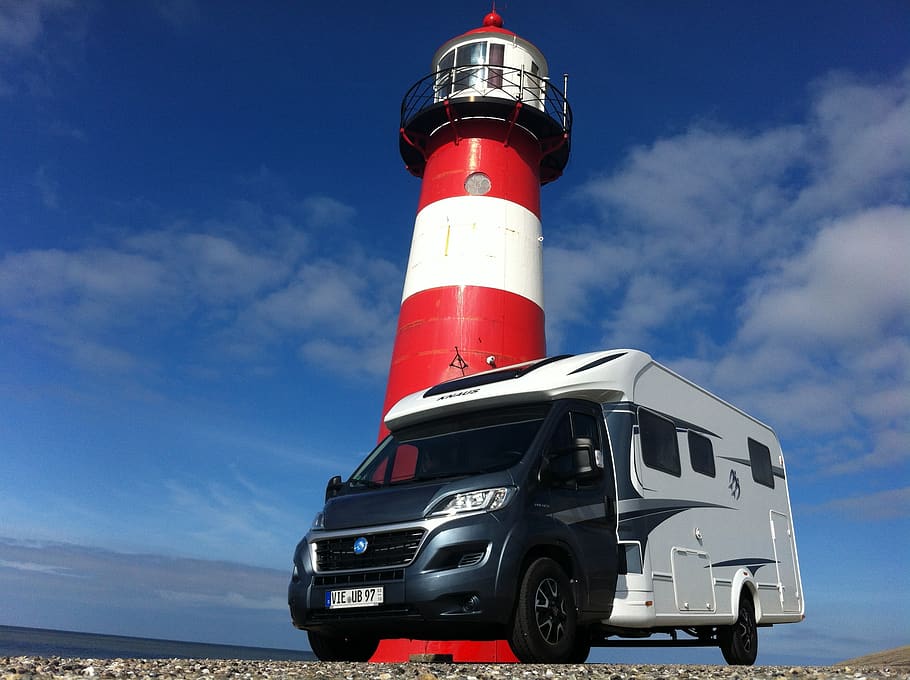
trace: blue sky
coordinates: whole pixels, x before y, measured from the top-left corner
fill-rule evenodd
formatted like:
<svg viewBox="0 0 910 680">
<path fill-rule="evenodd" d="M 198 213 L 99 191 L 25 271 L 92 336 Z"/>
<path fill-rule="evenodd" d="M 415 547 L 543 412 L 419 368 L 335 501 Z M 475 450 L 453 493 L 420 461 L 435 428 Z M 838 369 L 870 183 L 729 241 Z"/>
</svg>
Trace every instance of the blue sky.
<svg viewBox="0 0 910 680">
<path fill-rule="evenodd" d="M 291 628 L 284 601 L 292 551 L 318 509 L 327 477 L 349 472 L 375 441 L 419 187 L 397 156 L 400 97 L 430 70 L 430 56 L 447 39 L 479 25 L 488 4 L 151 1 L 0 0 L 0 624 L 281 647 L 305 647 L 305 636 Z M 544 50 L 554 75 L 567 72 L 575 123 L 571 161 L 562 179 L 542 189 L 548 353 L 580 352 L 612 346 L 637 347 L 773 425 L 786 451 L 808 613 L 806 623 L 763 631 L 759 663 L 828 662 L 907 643 L 909 592 L 904 572 L 910 550 L 910 97 L 910 6 L 905 2 L 603 2 L 513 0 L 499 7 L 509 27 Z M 716 650 L 608 651 L 593 658 L 721 662 Z"/>
</svg>

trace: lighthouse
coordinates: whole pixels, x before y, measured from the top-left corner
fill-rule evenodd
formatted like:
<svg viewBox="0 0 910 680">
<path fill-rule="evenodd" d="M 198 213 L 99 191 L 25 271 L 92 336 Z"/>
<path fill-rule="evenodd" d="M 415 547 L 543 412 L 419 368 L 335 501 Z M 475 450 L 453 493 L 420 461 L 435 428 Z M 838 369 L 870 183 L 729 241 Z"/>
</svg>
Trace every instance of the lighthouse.
<svg viewBox="0 0 910 680">
<path fill-rule="evenodd" d="M 569 159 L 572 113 L 565 96 L 566 77 L 552 83 L 546 59 L 537 47 L 504 27 L 502 17 L 494 10 L 485 16 L 481 26 L 445 42 L 433 56 L 429 73 L 412 86 L 402 101 L 399 146 L 406 168 L 422 182 L 382 415 L 404 396 L 446 380 L 546 356 L 543 292 L 540 187 L 559 178 Z M 388 640 L 381 643 L 373 661 L 407 661 L 412 654 L 443 654 L 457 661 L 516 661 L 506 642 L 429 642 Z"/>
<path fill-rule="evenodd" d="M 403 396 L 442 381 L 546 355 L 543 300 L 540 186 L 559 178 L 569 159 L 572 114 L 565 96 L 565 82 L 552 84 L 545 56 L 534 45 L 504 27 L 502 17 L 493 10 L 483 20 L 482 26 L 445 42 L 433 56 L 430 74 L 415 83 L 406 94 L 401 107 L 400 150 L 407 169 L 422 181 L 383 411 L 383 415 Z"/>
</svg>

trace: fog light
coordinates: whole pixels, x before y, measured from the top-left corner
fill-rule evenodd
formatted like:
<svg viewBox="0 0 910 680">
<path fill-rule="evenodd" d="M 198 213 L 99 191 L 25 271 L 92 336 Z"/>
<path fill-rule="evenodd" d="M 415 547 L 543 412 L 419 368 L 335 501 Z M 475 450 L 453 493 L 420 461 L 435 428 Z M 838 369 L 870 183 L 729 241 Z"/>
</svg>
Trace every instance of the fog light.
<svg viewBox="0 0 910 680">
<path fill-rule="evenodd" d="M 462 610 L 466 613 L 470 613 L 478 611 L 480 607 L 480 598 L 476 595 L 472 595 L 465 599 L 462 605 Z"/>
</svg>

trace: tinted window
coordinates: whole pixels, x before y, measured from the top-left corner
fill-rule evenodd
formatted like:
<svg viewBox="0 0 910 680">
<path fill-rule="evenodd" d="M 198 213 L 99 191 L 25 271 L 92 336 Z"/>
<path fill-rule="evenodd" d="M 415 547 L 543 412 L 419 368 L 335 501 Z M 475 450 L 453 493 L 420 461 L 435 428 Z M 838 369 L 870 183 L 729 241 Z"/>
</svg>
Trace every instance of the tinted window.
<svg viewBox="0 0 910 680">
<path fill-rule="evenodd" d="M 573 412 L 572 415 L 574 435 L 577 438 L 590 438 L 597 448 L 599 444 L 599 432 L 596 418 L 588 414 Z"/>
<path fill-rule="evenodd" d="M 691 464 L 694 471 L 712 477 L 716 475 L 712 443 L 708 438 L 691 431 L 688 434 L 688 444 Z"/>
<path fill-rule="evenodd" d="M 491 65 L 488 74 L 488 86 L 491 88 L 502 88 L 503 78 L 503 71 L 499 68 L 492 68 L 492 66 L 501 66 L 504 62 L 504 44 L 490 43 L 490 56 L 489 61 Z"/>
<path fill-rule="evenodd" d="M 753 479 L 758 483 L 774 489 L 774 481 L 770 451 L 768 447 L 750 438 L 748 440 L 748 446 Z"/>
<path fill-rule="evenodd" d="M 572 458 L 567 454 L 572 440 L 572 432 L 570 414 L 567 413 L 561 417 L 547 447 L 547 452 L 549 459 L 549 469 L 555 479 L 566 480 L 572 477 Z"/>
<path fill-rule="evenodd" d="M 371 487 L 390 484 L 416 483 L 422 480 L 462 476 L 502 470 L 515 465 L 525 453 L 539 430 L 550 408 L 549 403 L 544 405 L 502 409 L 493 409 L 448 418 L 399 430 L 381 442 L 356 470 L 348 482 L 350 487 Z"/>
<path fill-rule="evenodd" d="M 453 77 L 453 69 L 455 57 L 455 51 L 451 50 L 440 61 L 438 65 L 437 87 L 436 90 L 437 99 L 443 99 L 447 97 L 451 94 L 451 88 Z"/>
<path fill-rule="evenodd" d="M 675 425 L 670 421 L 643 409 L 639 409 L 639 421 L 642 457 L 644 464 L 649 467 L 677 476 L 681 476 L 681 466 Z"/>
<path fill-rule="evenodd" d="M 467 88 L 480 88 L 483 84 L 485 69 L 482 65 L 486 63 L 486 56 L 487 42 L 472 42 L 458 47 L 456 51 L 455 68 L 455 77 L 454 90 L 458 91 Z M 475 65 L 478 68 L 470 68 Z"/>
</svg>

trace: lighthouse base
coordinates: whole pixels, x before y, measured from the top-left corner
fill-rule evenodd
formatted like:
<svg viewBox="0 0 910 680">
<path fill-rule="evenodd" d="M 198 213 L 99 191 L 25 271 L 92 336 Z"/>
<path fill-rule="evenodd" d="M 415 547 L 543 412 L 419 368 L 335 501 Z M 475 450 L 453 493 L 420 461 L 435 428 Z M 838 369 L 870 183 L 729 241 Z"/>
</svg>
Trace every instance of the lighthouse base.
<svg viewBox="0 0 910 680">
<path fill-rule="evenodd" d="M 496 663 L 517 663 L 518 661 L 507 642 L 503 640 L 489 641 L 431 641 L 400 639 L 382 640 L 370 661 L 396 663 L 415 660 L 453 662 Z"/>
</svg>

